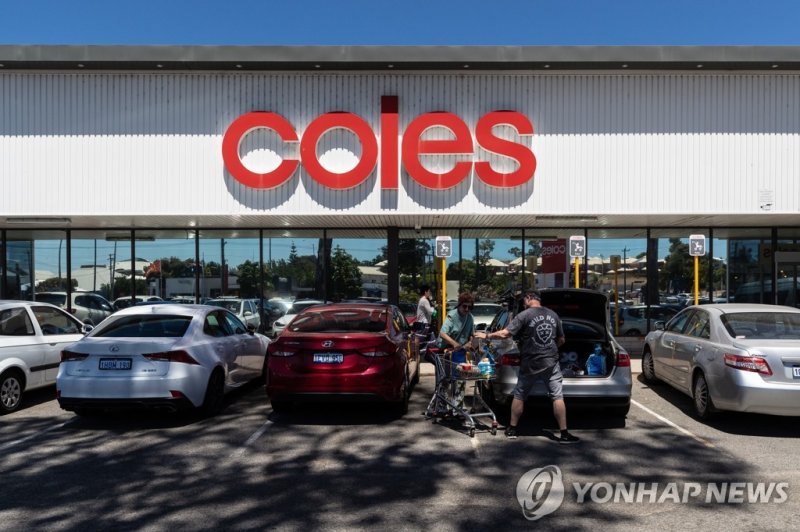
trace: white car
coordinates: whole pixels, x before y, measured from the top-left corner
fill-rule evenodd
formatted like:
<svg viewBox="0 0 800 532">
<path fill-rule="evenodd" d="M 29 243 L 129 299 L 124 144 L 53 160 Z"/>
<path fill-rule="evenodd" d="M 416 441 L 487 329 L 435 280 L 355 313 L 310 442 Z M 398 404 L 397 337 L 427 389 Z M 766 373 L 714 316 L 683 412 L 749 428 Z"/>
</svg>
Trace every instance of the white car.
<svg viewBox="0 0 800 532">
<path fill-rule="evenodd" d="M 248 326 L 252 325 L 256 330 L 260 330 L 261 320 L 257 305 L 250 299 L 235 298 L 227 297 L 221 297 L 214 299 L 207 300 L 204 304 L 227 309 L 233 313 L 243 322 Z"/>
<path fill-rule="evenodd" d="M 71 293 L 71 311 L 74 316 L 81 321 L 90 325 L 97 325 L 114 312 L 114 309 L 109 301 L 96 293 L 75 291 Z M 38 292 L 34 294 L 34 300 L 52 304 L 64 309 L 68 309 L 66 292 Z"/>
<path fill-rule="evenodd" d="M 159 301 L 163 301 L 163 299 L 157 296 L 143 295 L 138 295 L 131 299 L 131 296 L 127 296 L 121 297 L 117 299 L 112 302 L 112 306 L 115 311 L 123 309 L 131 306 L 137 304 L 144 302 Z"/>
<path fill-rule="evenodd" d="M 175 411 L 185 408 L 201 408 L 206 415 L 213 415 L 221 409 L 225 393 L 263 375 L 269 338 L 248 329 L 235 315 L 225 309 L 201 305 L 160 304 L 130 307 L 117 312 L 81 340 L 62 352 L 61 363 L 57 378 L 57 396 L 61 408 L 83 415 L 99 411 L 120 408 L 152 408 Z"/>
<path fill-rule="evenodd" d="M 306 300 L 295 300 L 284 315 L 274 321 L 272 325 L 271 335 L 276 338 L 295 317 L 298 314 L 307 308 L 316 305 L 324 304 L 324 302 L 319 300 L 313 300 L 310 299 Z"/>
<path fill-rule="evenodd" d="M 23 392 L 55 383 L 62 348 L 80 340 L 91 327 L 82 323 L 71 315 L 61 309 L 47 303 L 20 301 L 0 301 L 0 413 L 9 413 L 19 408 Z"/>
</svg>

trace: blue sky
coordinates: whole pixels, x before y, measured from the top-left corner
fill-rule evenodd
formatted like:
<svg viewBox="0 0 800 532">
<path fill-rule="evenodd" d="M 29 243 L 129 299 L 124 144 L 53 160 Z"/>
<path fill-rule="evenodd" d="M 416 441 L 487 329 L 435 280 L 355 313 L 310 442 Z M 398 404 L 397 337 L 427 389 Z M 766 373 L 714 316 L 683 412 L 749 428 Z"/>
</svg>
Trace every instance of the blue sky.
<svg viewBox="0 0 800 532">
<path fill-rule="evenodd" d="M 800 3 L 796 0 L 601 0 L 456 1 L 414 0 L 391 2 L 376 0 L 301 1 L 231 0 L 224 2 L 204 0 L 141 0 L 136 2 L 100 0 L 0 0 L 0 44 L 185 44 L 290 45 L 626 45 L 800 45 Z"/>
</svg>

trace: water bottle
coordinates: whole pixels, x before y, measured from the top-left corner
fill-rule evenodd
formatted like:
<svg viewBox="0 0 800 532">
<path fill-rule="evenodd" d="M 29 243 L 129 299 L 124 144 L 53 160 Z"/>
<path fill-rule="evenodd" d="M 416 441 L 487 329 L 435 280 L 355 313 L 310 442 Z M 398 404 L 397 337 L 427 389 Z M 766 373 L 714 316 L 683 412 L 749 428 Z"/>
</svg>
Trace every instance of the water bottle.
<svg viewBox="0 0 800 532">
<path fill-rule="evenodd" d="M 606 363 L 601 344 L 596 344 L 594 352 L 589 357 L 587 361 L 587 375 L 605 376 L 606 372 Z"/>
<path fill-rule="evenodd" d="M 488 377 L 494 375 L 494 366 L 488 358 L 483 358 L 478 364 L 478 368 L 481 375 Z"/>
</svg>

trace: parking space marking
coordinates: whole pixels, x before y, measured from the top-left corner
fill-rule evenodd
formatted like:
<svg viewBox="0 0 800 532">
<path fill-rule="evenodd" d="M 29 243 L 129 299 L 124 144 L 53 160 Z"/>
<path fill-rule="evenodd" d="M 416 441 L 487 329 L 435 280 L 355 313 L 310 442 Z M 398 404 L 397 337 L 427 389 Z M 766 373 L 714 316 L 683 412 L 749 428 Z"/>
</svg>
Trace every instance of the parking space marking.
<svg viewBox="0 0 800 532">
<path fill-rule="evenodd" d="M 0 453 L 5 451 L 22 443 L 24 443 L 41 435 L 45 434 L 54 430 L 62 428 L 73 420 L 69 420 L 57 425 L 55 425 L 32 434 L 23 438 L 6 443 L 0 446 Z"/>
<path fill-rule="evenodd" d="M 271 420 L 268 420 L 251 435 L 240 448 L 235 451 L 234 457 L 240 457 L 244 455 L 249 447 L 256 441 L 262 437 L 263 435 L 273 423 Z"/>
<path fill-rule="evenodd" d="M 716 448 L 715 446 L 706 440 L 696 435 L 650 409 L 638 402 L 632 399 L 631 403 L 643 410 L 664 423 L 672 427 L 703 445 L 710 448 Z"/>
</svg>

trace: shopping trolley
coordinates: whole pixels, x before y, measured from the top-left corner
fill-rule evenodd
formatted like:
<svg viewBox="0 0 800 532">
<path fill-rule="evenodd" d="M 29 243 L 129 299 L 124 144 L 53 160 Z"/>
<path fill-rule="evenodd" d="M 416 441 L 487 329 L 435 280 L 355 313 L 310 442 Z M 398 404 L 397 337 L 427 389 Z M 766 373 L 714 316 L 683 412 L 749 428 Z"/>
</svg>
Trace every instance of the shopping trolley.
<svg viewBox="0 0 800 532">
<path fill-rule="evenodd" d="M 443 420 L 456 419 L 461 420 L 470 437 L 474 436 L 479 425 L 485 427 L 492 435 L 496 435 L 498 424 L 495 414 L 482 397 L 479 388 L 480 381 L 493 380 L 495 375 L 495 365 L 490 342 L 484 342 L 478 350 L 468 349 L 451 350 L 447 349 L 438 353 L 430 352 L 430 358 L 434 364 L 436 375 L 436 385 L 434 393 L 423 416 L 436 422 Z M 491 423 L 478 423 L 479 418 L 491 418 Z M 472 386 L 472 395 L 466 394 L 468 386 Z"/>
</svg>

